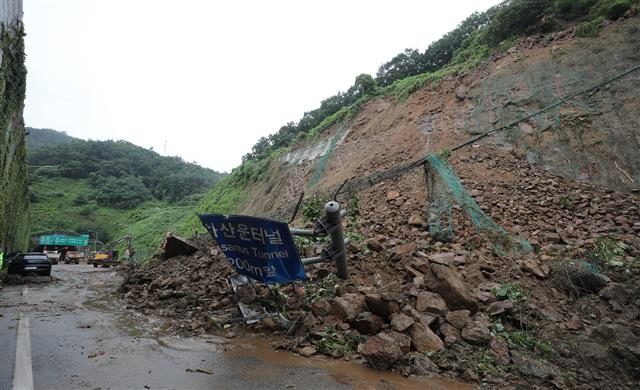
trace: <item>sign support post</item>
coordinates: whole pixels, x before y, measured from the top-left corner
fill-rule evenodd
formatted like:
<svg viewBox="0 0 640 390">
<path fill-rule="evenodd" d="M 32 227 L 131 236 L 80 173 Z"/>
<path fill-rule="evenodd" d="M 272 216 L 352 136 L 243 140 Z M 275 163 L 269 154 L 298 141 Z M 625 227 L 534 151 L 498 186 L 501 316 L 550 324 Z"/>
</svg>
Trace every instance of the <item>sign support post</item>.
<svg viewBox="0 0 640 390">
<path fill-rule="evenodd" d="M 339 203 L 335 201 L 330 201 L 325 205 L 326 219 L 331 231 L 331 238 L 333 250 L 335 251 L 334 259 L 336 266 L 338 277 L 345 280 L 348 279 L 348 272 L 346 262 L 346 253 L 343 228 L 342 229 L 341 212 L 341 208 Z"/>
</svg>

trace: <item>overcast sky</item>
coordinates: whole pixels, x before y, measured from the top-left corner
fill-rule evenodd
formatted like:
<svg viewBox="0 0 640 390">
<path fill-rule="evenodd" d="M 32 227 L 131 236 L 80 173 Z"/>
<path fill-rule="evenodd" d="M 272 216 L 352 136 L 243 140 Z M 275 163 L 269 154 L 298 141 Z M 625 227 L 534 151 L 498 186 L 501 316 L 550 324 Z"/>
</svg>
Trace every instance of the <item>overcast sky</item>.
<svg viewBox="0 0 640 390">
<path fill-rule="evenodd" d="M 191 0 L 24 0 L 28 80 L 24 115 L 26 126 L 59 130 L 78 138 L 99 140 L 120 139 L 217 170 L 229 172 L 261 137 L 274 133 L 288 121 L 297 122 L 305 112 L 318 108 L 321 101 L 352 86 L 356 76 L 362 73 L 375 74 L 380 66 L 408 47 L 423 50 L 475 11 L 484 11 L 499 0 L 450 0 L 446 1 L 406 0 L 383 1 L 337 0 L 229 0 L 225 1 Z"/>
</svg>

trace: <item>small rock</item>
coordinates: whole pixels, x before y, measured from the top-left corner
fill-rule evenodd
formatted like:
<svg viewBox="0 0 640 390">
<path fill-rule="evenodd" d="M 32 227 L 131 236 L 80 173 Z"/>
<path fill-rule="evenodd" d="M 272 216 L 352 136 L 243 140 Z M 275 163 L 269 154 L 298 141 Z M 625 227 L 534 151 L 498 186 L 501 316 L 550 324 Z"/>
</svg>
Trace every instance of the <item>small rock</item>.
<svg viewBox="0 0 640 390">
<path fill-rule="evenodd" d="M 555 244 L 559 244 L 562 242 L 561 238 L 559 234 L 554 232 L 548 232 L 543 235 L 543 242 L 551 243 Z"/>
<path fill-rule="evenodd" d="M 446 321 L 458 329 L 462 329 L 469 320 L 470 314 L 470 310 L 458 310 L 456 311 L 450 311 L 446 316 Z"/>
<path fill-rule="evenodd" d="M 311 346 L 306 346 L 298 350 L 298 353 L 303 356 L 308 357 L 315 355 L 317 351 L 315 347 Z"/>
<path fill-rule="evenodd" d="M 319 317 L 321 316 L 325 316 L 329 314 L 331 310 L 331 304 L 325 299 L 319 299 L 318 301 L 314 302 L 311 306 L 311 312 L 315 315 Z"/>
<path fill-rule="evenodd" d="M 489 343 L 490 353 L 493 359 L 497 362 L 503 365 L 508 365 L 510 361 L 509 350 L 508 346 L 505 340 L 499 337 L 492 337 Z"/>
<path fill-rule="evenodd" d="M 491 334 L 489 329 L 483 322 L 479 321 L 470 321 L 462 328 L 461 335 L 463 339 L 471 344 L 478 345 L 486 345 L 491 339 Z"/>
<path fill-rule="evenodd" d="M 388 295 L 381 296 L 376 294 L 366 294 L 365 299 L 366 305 L 371 312 L 380 316 L 386 319 L 388 319 L 391 315 L 400 311 L 399 305 L 397 301 L 391 299 L 395 297 Z"/>
<path fill-rule="evenodd" d="M 415 215 L 411 215 L 408 221 L 408 224 L 411 226 L 417 226 L 419 227 L 424 225 L 424 220 L 422 216 L 413 214 Z"/>
<path fill-rule="evenodd" d="M 455 94 L 458 100 L 462 101 L 466 99 L 468 95 L 468 88 L 462 84 L 455 89 Z"/>
<path fill-rule="evenodd" d="M 377 240 L 373 238 L 371 238 L 366 241 L 366 245 L 368 249 L 373 250 L 371 251 L 379 252 L 383 250 L 383 247 L 381 243 Z"/>
<path fill-rule="evenodd" d="M 458 273 L 449 267 L 438 264 L 431 264 L 431 268 L 437 278 L 437 282 L 432 290 L 436 292 L 444 299 L 448 308 L 454 310 L 458 310 L 467 309 L 474 313 L 477 309 L 477 304 L 466 285 Z"/>
<path fill-rule="evenodd" d="M 359 313 L 365 310 L 365 296 L 358 293 L 347 293 L 340 297 L 337 297 L 331 300 L 331 313 L 335 315 L 343 321 L 353 321 Z"/>
<path fill-rule="evenodd" d="M 523 271 L 528 272 L 541 279 L 547 278 L 548 273 L 548 269 L 546 272 L 535 259 L 531 258 L 527 258 L 520 263 L 520 267 Z"/>
<path fill-rule="evenodd" d="M 446 322 L 440 326 L 440 332 L 444 338 L 444 343 L 446 346 L 450 346 L 456 342 L 460 337 L 460 331 L 452 325 Z"/>
<path fill-rule="evenodd" d="M 633 293 L 633 288 L 627 285 L 619 283 L 611 283 L 599 292 L 599 297 L 609 302 L 613 301 L 618 303 L 620 305 L 625 305 L 629 303 L 630 297 Z"/>
<path fill-rule="evenodd" d="M 443 349 L 444 345 L 441 339 L 426 325 L 418 322 L 413 324 L 413 326 L 408 330 L 414 347 L 418 352 L 427 353 L 437 351 Z"/>
<path fill-rule="evenodd" d="M 412 243 L 407 243 L 409 244 L 403 244 L 396 247 L 393 250 L 395 256 L 403 257 L 404 256 L 410 255 L 415 252 L 416 248 L 416 244 Z"/>
<path fill-rule="evenodd" d="M 445 302 L 438 294 L 426 291 L 423 291 L 418 294 L 416 301 L 416 310 L 421 313 L 427 312 L 428 313 L 433 313 L 438 315 L 442 315 L 447 312 L 447 307 Z"/>
<path fill-rule="evenodd" d="M 411 317 L 401 313 L 394 315 L 391 319 L 391 328 L 399 332 L 403 332 L 407 329 L 414 324 L 415 320 Z"/>
<path fill-rule="evenodd" d="M 583 325 L 582 324 L 581 320 L 577 317 L 572 317 L 571 319 L 564 323 L 564 327 L 567 329 L 572 330 L 577 330 L 581 329 Z"/>
<path fill-rule="evenodd" d="M 411 338 L 407 335 L 403 333 L 393 331 L 388 333 L 398 344 L 403 354 L 406 354 L 410 352 L 411 348 Z"/>
<path fill-rule="evenodd" d="M 382 327 L 382 319 L 378 316 L 369 312 L 363 312 L 358 314 L 356 318 L 351 322 L 352 327 L 359 331 L 360 333 L 365 334 L 375 334 L 379 332 Z"/>
<path fill-rule="evenodd" d="M 387 192 L 387 201 L 391 201 L 395 200 L 400 197 L 400 193 L 397 191 L 391 191 Z"/>
<path fill-rule="evenodd" d="M 494 316 L 505 312 L 511 310 L 514 306 L 512 301 L 510 300 L 504 300 L 500 301 L 496 301 L 492 303 L 487 307 L 486 311 L 492 316 Z"/>
<path fill-rule="evenodd" d="M 374 368 L 380 370 L 385 370 L 392 366 L 402 355 L 402 351 L 396 340 L 388 334 L 384 333 L 379 333 L 358 346 L 358 352 L 363 355 L 369 364 Z"/>
<path fill-rule="evenodd" d="M 456 254 L 452 253 L 436 253 L 429 256 L 429 260 L 434 263 L 445 265 L 451 265 Z"/>
<path fill-rule="evenodd" d="M 478 374 L 472 369 L 471 368 L 467 368 L 463 373 L 462 375 L 465 380 L 469 382 L 478 382 L 479 380 Z"/>
</svg>

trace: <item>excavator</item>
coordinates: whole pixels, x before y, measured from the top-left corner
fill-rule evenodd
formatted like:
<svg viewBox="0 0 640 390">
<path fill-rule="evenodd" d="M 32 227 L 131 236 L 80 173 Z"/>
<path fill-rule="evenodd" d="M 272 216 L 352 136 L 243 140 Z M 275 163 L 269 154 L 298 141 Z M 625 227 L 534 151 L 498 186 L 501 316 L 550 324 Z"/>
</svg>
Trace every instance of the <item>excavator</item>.
<svg viewBox="0 0 640 390">
<path fill-rule="evenodd" d="M 119 252 L 113 248 L 123 243 L 126 243 L 124 257 L 127 259 L 133 256 L 135 252 L 132 245 L 132 235 L 126 235 L 117 240 L 108 243 L 103 250 L 95 252 L 87 262 L 95 267 L 101 266 L 104 267 L 108 267 L 112 265 L 116 265 L 120 263 Z"/>
</svg>

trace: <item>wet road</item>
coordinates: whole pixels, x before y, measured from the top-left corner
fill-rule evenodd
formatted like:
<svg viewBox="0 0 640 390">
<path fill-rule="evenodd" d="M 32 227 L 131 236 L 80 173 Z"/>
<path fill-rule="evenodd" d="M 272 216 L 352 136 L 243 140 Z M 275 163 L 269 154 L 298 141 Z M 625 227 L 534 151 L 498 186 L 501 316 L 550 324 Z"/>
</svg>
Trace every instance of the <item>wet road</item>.
<svg viewBox="0 0 640 390">
<path fill-rule="evenodd" d="M 45 277 L 30 278 L 25 284 L 4 286 L 0 293 L 0 389 L 22 388 L 51 389 L 344 389 L 463 389 L 468 387 L 441 380 L 414 380 L 372 370 L 362 364 L 316 358 L 306 359 L 289 353 L 270 350 L 267 343 L 259 339 L 183 338 L 161 334 L 162 320 L 120 310 L 112 295 L 121 280 L 112 269 L 95 268 L 85 265 L 60 265 L 53 266 L 52 281 Z"/>
</svg>

